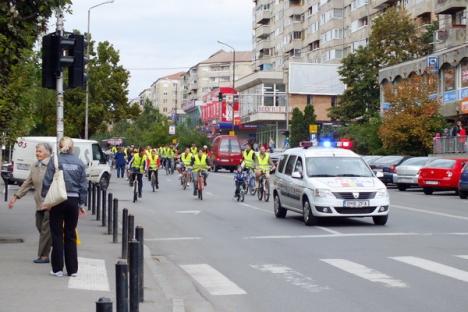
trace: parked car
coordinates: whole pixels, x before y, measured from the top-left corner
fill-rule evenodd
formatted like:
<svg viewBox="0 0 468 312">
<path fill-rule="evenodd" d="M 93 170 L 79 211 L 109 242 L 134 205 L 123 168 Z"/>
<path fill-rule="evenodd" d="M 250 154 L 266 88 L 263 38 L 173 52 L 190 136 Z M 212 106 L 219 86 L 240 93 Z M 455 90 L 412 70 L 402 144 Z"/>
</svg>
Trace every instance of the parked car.
<svg viewBox="0 0 468 312">
<path fill-rule="evenodd" d="M 364 155 L 366 156 L 362 156 L 362 157 L 369 165 L 370 166 L 376 161 L 384 156 L 378 155 Z"/>
<path fill-rule="evenodd" d="M 427 166 L 423 167 L 419 170 L 418 185 L 423 188 L 423 190 L 426 195 L 430 195 L 435 191 L 454 191 L 458 193 L 460 176 L 462 169 L 468 161 L 468 158 L 454 158 L 450 159 L 437 159 L 429 163 Z"/>
<path fill-rule="evenodd" d="M 396 184 L 399 191 L 404 191 L 408 188 L 415 187 L 419 187 L 418 182 L 418 173 L 420 169 L 430 163 L 435 158 L 427 157 L 414 157 L 403 161 L 400 165 L 396 167 L 396 174 L 394 177 L 394 183 Z"/>
<path fill-rule="evenodd" d="M 396 171 L 396 167 L 400 164 L 407 159 L 412 158 L 409 156 L 401 156 L 394 155 L 390 156 L 384 156 L 378 159 L 370 166 L 375 173 L 379 172 L 383 172 L 383 177 L 380 177 L 381 180 L 385 185 L 394 183 L 394 176 Z"/>
<path fill-rule="evenodd" d="M 389 196 L 385 185 L 379 180 L 360 156 L 349 150 L 338 148 L 294 148 L 286 150 L 280 159 L 273 181 L 274 213 L 277 218 L 285 218 L 288 210 L 301 214 L 306 225 L 314 225 L 321 219 L 337 217 L 372 217 L 375 225 L 383 225 L 387 222 L 389 211 Z"/>
<path fill-rule="evenodd" d="M 458 189 L 459 196 L 461 199 L 465 199 L 468 198 L 468 162 L 463 168 L 461 173 L 459 182 Z"/>
<path fill-rule="evenodd" d="M 15 182 L 13 179 L 13 163 L 3 163 L 1 169 L 1 177 L 5 183 L 6 182 L 8 184 L 14 184 Z"/>
<path fill-rule="evenodd" d="M 216 137 L 213 141 L 212 148 L 212 158 L 214 169 L 214 171 L 218 171 L 220 168 L 224 168 L 232 172 L 240 165 L 242 161 L 242 157 L 241 148 L 239 140 L 237 136 L 221 135 Z"/>
</svg>

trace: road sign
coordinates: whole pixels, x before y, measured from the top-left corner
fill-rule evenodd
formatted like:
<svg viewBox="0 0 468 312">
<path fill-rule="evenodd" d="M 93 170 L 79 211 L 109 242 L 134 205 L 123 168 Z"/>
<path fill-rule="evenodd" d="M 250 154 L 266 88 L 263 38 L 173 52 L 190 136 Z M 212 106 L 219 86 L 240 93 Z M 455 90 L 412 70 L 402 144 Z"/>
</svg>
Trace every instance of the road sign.
<svg viewBox="0 0 468 312">
<path fill-rule="evenodd" d="M 309 124 L 309 132 L 310 134 L 314 134 L 318 133 L 318 125 L 316 124 Z"/>
<path fill-rule="evenodd" d="M 433 70 L 435 72 L 437 72 L 439 69 L 439 58 L 436 56 L 428 56 L 427 59 L 427 66 Z"/>
<path fill-rule="evenodd" d="M 169 135 L 175 135 L 176 131 L 176 129 L 175 125 L 170 125 L 169 128 Z"/>
</svg>

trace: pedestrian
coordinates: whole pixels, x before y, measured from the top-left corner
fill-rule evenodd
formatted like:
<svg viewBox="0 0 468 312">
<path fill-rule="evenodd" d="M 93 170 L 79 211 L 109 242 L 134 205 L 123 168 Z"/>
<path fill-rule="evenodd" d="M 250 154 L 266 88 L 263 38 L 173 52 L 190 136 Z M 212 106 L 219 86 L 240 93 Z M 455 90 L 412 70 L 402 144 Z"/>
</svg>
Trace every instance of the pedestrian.
<svg viewBox="0 0 468 312">
<path fill-rule="evenodd" d="M 59 152 L 58 159 L 59 167 L 63 172 L 67 195 L 68 199 L 53 208 L 43 204 L 43 208 L 50 209 L 49 215 L 50 229 L 52 236 L 52 252 L 51 261 L 52 269 L 51 274 L 59 277 L 63 276 L 64 256 L 65 258 L 65 266 L 69 276 L 76 277 L 78 270 L 78 263 L 76 239 L 76 229 L 80 212 L 85 213 L 83 206 L 86 202 L 88 181 L 87 183 L 85 166 L 81 160 L 73 154 L 73 142 L 71 138 L 67 137 L 63 137 L 59 143 Z M 48 165 L 47 170 L 44 177 L 41 197 L 45 198 L 52 182 L 55 171 L 54 162 L 51 160 Z"/>
<path fill-rule="evenodd" d="M 459 153 L 463 153 L 465 151 L 466 135 L 466 131 L 461 121 L 457 121 L 457 139 L 458 151 Z"/>
<path fill-rule="evenodd" d="M 28 176 L 19 189 L 12 197 L 9 202 L 8 206 L 11 210 L 13 208 L 17 200 L 21 198 L 27 194 L 29 190 L 34 189 L 34 197 L 36 208 L 35 218 L 36 220 L 36 227 L 39 233 L 39 242 L 37 258 L 32 261 L 35 263 L 49 263 L 49 257 L 52 243 L 49 224 L 49 211 L 42 209 L 42 200 L 41 195 L 42 183 L 52 151 L 51 146 L 47 143 L 40 143 L 36 145 L 36 157 L 37 161 L 32 165 Z"/>
<path fill-rule="evenodd" d="M 124 149 L 120 147 L 116 153 L 115 156 L 115 161 L 117 172 L 117 178 L 123 178 L 124 176 L 125 169 L 126 163 L 126 156 L 123 150 Z"/>
<path fill-rule="evenodd" d="M 269 142 L 269 147 L 270 153 L 273 153 L 275 148 L 275 142 L 272 137 L 270 137 Z"/>
</svg>

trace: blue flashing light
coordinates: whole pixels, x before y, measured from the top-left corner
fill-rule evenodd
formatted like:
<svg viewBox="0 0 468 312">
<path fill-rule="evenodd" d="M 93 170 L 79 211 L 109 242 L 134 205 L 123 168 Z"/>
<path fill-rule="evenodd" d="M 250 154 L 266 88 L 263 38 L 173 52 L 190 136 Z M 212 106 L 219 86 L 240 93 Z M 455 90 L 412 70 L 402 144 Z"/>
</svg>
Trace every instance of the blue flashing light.
<svg viewBox="0 0 468 312">
<path fill-rule="evenodd" d="M 332 142 L 327 140 L 328 141 L 323 141 L 322 144 L 323 147 L 327 147 L 328 148 L 332 147 Z"/>
</svg>

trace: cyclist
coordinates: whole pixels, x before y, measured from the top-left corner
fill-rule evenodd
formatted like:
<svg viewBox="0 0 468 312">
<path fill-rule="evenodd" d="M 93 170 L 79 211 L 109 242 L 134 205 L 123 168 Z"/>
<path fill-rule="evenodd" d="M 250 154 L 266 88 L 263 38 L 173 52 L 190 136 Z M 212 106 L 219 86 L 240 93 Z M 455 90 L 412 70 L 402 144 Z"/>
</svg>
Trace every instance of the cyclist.
<svg viewBox="0 0 468 312">
<path fill-rule="evenodd" d="M 182 174 L 184 170 L 188 170 L 191 166 L 191 162 L 193 154 L 191 153 L 189 148 L 187 147 L 184 152 L 180 155 L 180 165 L 178 169 L 179 174 L 182 175 Z"/>
<path fill-rule="evenodd" d="M 190 151 L 192 154 L 192 155 L 196 155 L 198 152 L 198 150 L 196 144 L 193 143 L 191 146 Z"/>
<path fill-rule="evenodd" d="M 129 167 L 131 171 L 131 183 L 133 186 L 133 182 L 135 178 L 136 177 L 138 181 L 138 194 L 140 198 L 142 197 L 143 177 L 143 175 L 145 171 L 146 157 L 145 152 L 143 148 L 140 148 L 138 153 L 135 153 L 129 163 Z"/>
<path fill-rule="evenodd" d="M 148 166 L 147 167 L 148 176 L 148 180 L 151 181 L 151 176 L 153 172 L 154 172 L 156 180 L 156 189 L 159 189 L 158 174 L 158 170 L 160 163 L 159 156 L 157 152 L 157 149 L 153 149 L 147 159 Z"/>
<path fill-rule="evenodd" d="M 173 148 L 170 144 L 166 149 L 166 153 L 167 161 L 168 163 L 165 165 L 169 166 L 171 174 L 173 173 L 174 169 L 174 163 L 175 153 Z"/>
<path fill-rule="evenodd" d="M 236 170 L 234 178 L 235 184 L 235 192 L 234 197 L 236 197 L 238 196 L 240 191 L 241 191 L 241 187 L 247 188 L 246 187 L 246 185 L 247 175 L 245 171 L 243 171 L 242 166 L 238 166 L 237 170 Z"/>
<path fill-rule="evenodd" d="M 255 152 L 252 148 L 250 143 L 248 143 L 245 150 L 244 150 L 242 154 L 243 160 L 243 166 L 245 171 L 249 171 L 254 169 L 255 160 L 256 156 Z"/>
<path fill-rule="evenodd" d="M 269 179 L 269 175 L 270 171 L 274 166 L 274 165 L 270 157 L 269 153 L 266 152 L 266 149 L 264 145 L 261 145 L 259 153 L 256 158 L 256 170 L 255 174 L 256 178 L 256 186 L 258 189 L 259 185 L 259 179 L 263 171 L 264 175 L 265 173 L 265 177 L 268 181 Z"/>
<path fill-rule="evenodd" d="M 203 176 L 204 180 L 204 185 L 207 186 L 207 178 L 208 174 L 207 171 L 210 166 L 210 161 L 206 154 L 204 154 L 202 149 L 201 148 L 195 156 L 194 154 L 191 161 L 191 165 L 193 168 L 193 176 L 194 190 L 193 195 L 197 197 L 197 178 L 196 173 L 197 175 L 200 171 Z"/>
</svg>

